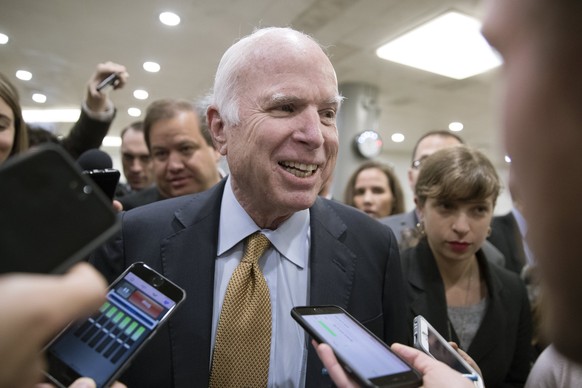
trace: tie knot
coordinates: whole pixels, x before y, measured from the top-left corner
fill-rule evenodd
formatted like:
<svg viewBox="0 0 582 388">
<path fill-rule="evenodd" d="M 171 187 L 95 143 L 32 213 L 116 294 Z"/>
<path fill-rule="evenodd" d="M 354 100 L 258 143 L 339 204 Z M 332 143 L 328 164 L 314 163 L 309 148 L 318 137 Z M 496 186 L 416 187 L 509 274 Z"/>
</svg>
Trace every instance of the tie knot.
<svg viewBox="0 0 582 388">
<path fill-rule="evenodd" d="M 270 242 L 266 236 L 259 232 L 257 232 L 247 237 L 246 242 L 245 252 L 242 261 L 245 262 L 257 263 L 259 259 L 270 245 Z"/>
</svg>

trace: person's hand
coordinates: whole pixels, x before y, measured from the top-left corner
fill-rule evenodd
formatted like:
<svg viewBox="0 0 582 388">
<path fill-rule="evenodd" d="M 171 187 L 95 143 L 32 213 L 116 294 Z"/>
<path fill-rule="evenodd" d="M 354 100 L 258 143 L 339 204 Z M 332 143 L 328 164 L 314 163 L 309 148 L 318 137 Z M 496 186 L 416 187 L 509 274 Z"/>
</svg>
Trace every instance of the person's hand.
<svg viewBox="0 0 582 388">
<path fill-rule="evenodd" d="M 113 207 L 118 213 L 123 211 L 123 205 L 120 201 L 116 200 L 113 200 L 112 205 L 113 203 Z"/>
<path fill-rule="evenodd" d="M 46 364 L 40 350 L 71 320 L 87 315 L 97 309 L 105 300 L 107 285 L 104 278 L 88 263 L 80 263 L 75 266 L 65 275 L 7 274 L 0 276 L 0 311 L 4 312 L 0 321 L 0 387 L 29 387 L 41 381 L 41 371 Z"/>
<path fill-rule="evenodd" d="M 68 388 L 96 388 L 96 383 L 90 378 L 85 377 L 81 377 L 71 384 Z M 55 388 L 55 386 L 51 384 L 47 383 L 41 383 L 36 385 L 35 384 L 35 388 Z M 110 388 L 125 388 L 127 386 L 117 381 L 110 386 Z"/>
<path fill-rule="evenodd" d="M 449 343 L 461 356 L 481 377 L 482 378 L 483 376 L 481 371 L 479 367 L 475 361 L 464 351 L 458 347 L 458 345 L 454 342 L 449 342 Z"/>
<path fill-rule="evenodd" d="M 330 346 L 324 343 L 318 344 L 316 341 L 312 340 L 312 344 L 315 348 L 319 358 L 320 358 L 327 370 L 332 380 L 338 388 L 349 388 L 360 387 L 354 380 L 349 377 L 337 360 Z"/>
<path fill-rule="evenodd" d="M 458 372 L 454 370 L 445 364 L 414 348 L 396 343 L 391 346 L 392 350 L 409 363 L 418 371 L 422 374 L 423 380 L 423 387 L 428 388 L 438 388 L 442 387 L 457 388 L 474 388 L 474 384 L 468 379 Z"/>
<path fill-rule="evenodd" d="M 118 79 L 113 86 L 114 89 L 118 89 L 123 88 L 126 83 L 129 76 L 126 70 L 125 66 L 111 62 L 107 62 L 98 64 L 95 71 L 90 78 L 87 85 L 87 89 L 86 104 L 89 109 L 94 112 L 102 112 L 108 109 L 108 97 L 105 90 L 97 91 L 97 85 L 111 74 L 115 72 L 118 76 Z"/>
</svg>

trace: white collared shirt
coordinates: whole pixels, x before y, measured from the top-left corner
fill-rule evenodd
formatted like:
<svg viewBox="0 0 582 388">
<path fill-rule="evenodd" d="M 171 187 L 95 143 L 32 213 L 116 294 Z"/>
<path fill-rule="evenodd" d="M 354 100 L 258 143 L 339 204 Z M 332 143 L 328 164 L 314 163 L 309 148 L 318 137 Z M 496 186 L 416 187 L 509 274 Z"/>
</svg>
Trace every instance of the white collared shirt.
<svg viewBox="0 0 582 388">
<path fill-rule="evenodd" d="M 308 299 L 309 271 L 308 263 L 310 244 L 310 220 L 309 209 L 295 213 L 275 230 L 260 229 L 240 205 L 233 194 L 230 175 L 226 183 L 221 205 L 217 259 L 214 280 L 214 296 L 212 326 L 212 349 L 213 351 L 220 313 L 229 280 L 242 258 L 244 246 L 243 242 L 246 237 L 259 230 L 269 239 L 272 245 L 261 258 L 259 262 L 269 288 L 272 308 L 272 333 L 268 387 L 303 387 L 305 383 L 305 374 L 307 353 L 304 332 L 290 316 L 291 307 L 307 305 Z"/>
</svg>

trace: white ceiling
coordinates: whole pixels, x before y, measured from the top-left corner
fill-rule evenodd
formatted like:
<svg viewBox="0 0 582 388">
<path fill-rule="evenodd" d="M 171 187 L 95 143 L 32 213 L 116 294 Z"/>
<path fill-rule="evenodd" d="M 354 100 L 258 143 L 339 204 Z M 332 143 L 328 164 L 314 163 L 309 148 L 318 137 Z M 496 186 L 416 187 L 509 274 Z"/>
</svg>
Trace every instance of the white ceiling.
<svg viewBox="0 0 582 388">
<path fill-rule="evenodd" d="M 360 82 L 376 85 L 380 91 L 379 104 L 381 111 L 378 129 L 385 141 L 385 152 L 409 152 L 418 136 L 429 130 L 446 129 L 450 121 L 462 121 L 466 128 L 461 134 L 469 143 L 478 147 L 498 161 L 502 155 L 496 129 L 494 88 L 498 70 L 459 81 L 384 61 L 375 56 L 375 49 L 388 40 L 449 9 L 456 9 L 477 17 L 482 17 L 481 2 L 476 0 L 210 0 L 6 0 L 0 12 L 0 31 L 10 36 L 10 42 L 0 47 L 0 71 L 13 78 L 20 91 L 23 107 L 40 107 L 31 100 L 32 93 L 40 91 L 49 97 L 43 107 L 78 107 L 83 96 L 85 83 L 97 63 L 109 60 L 124 64 L 130 73 L 129 84 L 122 90 L 113 92 L 112 98 L 119 111 L 110 134 L 118 134 L 121 128 L 135 119 L 127 115 L 127 109 L 135 105 L 144 111 L 149 102 L 162 97 L 198 98 L 209 90 L 218 61 L 226 48 L 240 37 L 249 34 L 256 26 L 289 25 L 309 33 L 328 48 L 340 82 Z M 171 10 L 181 15 L 182 23 L 176 27 L 167 27 L 158 22 L 158 13 Z M 146 59 L 160 63 L 162 70 L 156 74 L 144 72 L 142 64 Z M 13 77 L 17 69 L 28 69 L 35 77 L 26 83 Z M 151 97 L 145 101 L 135 100 L 131 91 L 139 88 L 147 89 Z M 399 145 L 388 140 L 393 132 L 405 133 L 406 140 Z"/>
</svg>

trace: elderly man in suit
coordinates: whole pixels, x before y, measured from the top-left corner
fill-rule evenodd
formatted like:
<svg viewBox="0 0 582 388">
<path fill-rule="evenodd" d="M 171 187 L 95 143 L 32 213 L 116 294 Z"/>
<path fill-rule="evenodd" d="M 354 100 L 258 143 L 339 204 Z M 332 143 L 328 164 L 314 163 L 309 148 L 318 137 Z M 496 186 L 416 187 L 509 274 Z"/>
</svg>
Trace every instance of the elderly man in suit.
<svg viewBox="0 0 582 388">
<path fill-rule="evenodd" d="M 186 289 L 189 298 L 120 379 L 130 386 L 182 387 L 201 386 L 323 386 L 331 383 L 303 330 L 290 317 L 291 307 L 302 305 L 336 304 L 345 308 L 387 343 L 406 340 L 408 325 L 405 319 L 407 308 L 397 244 L 392 232 L 363 213 L 339 203 L 318 197 L 319 191 L 334 169 L 338 150 L 337 114 L 341 101 L 334 69 L 321 47 L 311 38 L 290 28 L 269 28 L 259 30 L 228 48 L 219 65 L 207 117 L 216 149 L 227 158 L 231 175 L 208 191 L 155 203 L 122 214 L 122 230 L 118 237 L 105 246 L 92 257 L 92 262 L 111 279 L 133 261 L 144 261 Z M 251 265 L 257 284 L 266 282 L 270 299 L 270 314 L 263 315 L 268 323 L 265 331 L 245 326 L 244 312 L 256 306 L 252 303 L 238 302 L 240 333 L 228 341 L 221 340 L 222 328 L 232 324 L 232 315 L 223 307 L 230 304 L 231 286 L 239 281 L 236 275 L 243 264 Z M 254 264 L 247 261 L 245 238 L 257 232 L 268 238 L 267 249 Z M 252 336 L 250 356 L 266 353 L 266 367 L 239 367 L 248 361 L 245 352 L 225 348 L 246 344 L 248 336 Z M 229 380 L 220 375 L 221 365 L 240 374 Z M 225 361 L 221 354 L 231 355 Z"/>
</svg>

